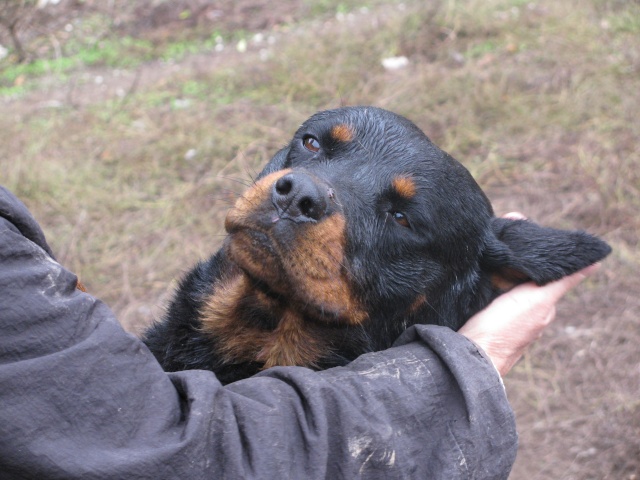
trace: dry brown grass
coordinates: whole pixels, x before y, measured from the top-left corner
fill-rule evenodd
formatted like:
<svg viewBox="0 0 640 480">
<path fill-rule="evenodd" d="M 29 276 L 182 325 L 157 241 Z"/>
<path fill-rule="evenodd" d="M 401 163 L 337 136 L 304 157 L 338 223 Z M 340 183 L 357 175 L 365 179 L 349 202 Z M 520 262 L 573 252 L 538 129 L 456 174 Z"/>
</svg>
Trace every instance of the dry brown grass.
<svg viewBox="0 0 640 480">
<path fill-rule="evenodd" d="M 242 6 L 268 4 L 246 0 L 225 4 L 220 31 L 225 31 L 226 48 L 221 53 L 205 47 L 207 23 L 167 23 L 161 28 L 126 29 L 141 18 L 126 10 L 120 31 L 150 42 L 159 58 L 176 46 L 196 53 L 175 55 L 172 61 L 138 58 L 130 68 L 113 68 L 106 63 L 74 68 L 59 75 L 22 74 L 23 89 L 11 89 L 5 76 L 0 121 L 0 181 L 18 194 L 37 216 L 60 260 L 79 274 L 90 291 L 110 304 L 127 330 L 137 332 L 160 312 L 179 274 L 220 245 L 226 208 L 274 152 L 286 141 L 298 124 L 317 109 L 347 104 L 376 104 L 412 118 L 437 143 L 463 162 L 483 185 L 500 214 L 517 208 L 539 222 L 562 228 L 582 228 L 603 236 L 615 248 L 600 274 L 563 302 L 555 324 L 505 381 L 516 412 L 522 441 L 513 479 L 630 479 L 640 473 L 640 296 L 638 237 L 640 230 L 640 121 L 640 5 L 632 0 L 548 1 L 495 0 L 441 1 L 436 9 L 411 0 L 403 4 L 374 2 L 364 9 L 356 2 L 282 2 L 262 25 L 243 13 Z M 411 62 L 404 70 L 385 71 L 381 58 L 405 54 Z M 247 52 L 237 52 L 237 41 L 247 40 Z M 255 28 L 264 28 L 261 43 L 253 36 Z"/>
</svg>

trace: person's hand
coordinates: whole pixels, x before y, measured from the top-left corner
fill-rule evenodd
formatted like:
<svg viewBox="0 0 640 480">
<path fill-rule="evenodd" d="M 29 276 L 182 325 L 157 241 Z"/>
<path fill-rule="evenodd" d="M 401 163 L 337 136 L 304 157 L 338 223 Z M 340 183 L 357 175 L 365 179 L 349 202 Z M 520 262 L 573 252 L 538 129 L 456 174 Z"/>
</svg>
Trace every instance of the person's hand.
<svg viewBox="0 0 640 480">
<path fill-rule="evenodd" d="M 544 329 L 555 317 L 555 305 L 565 294 L 598 269 L 600 264 L 595 264 L 569 276 L 543 286 L 537 286 L 532 283 L 523 284 L 498 297 L 487 307 L 472 317 L 459 331 L 481 348 L 491 359 L 501 376 L 505 375 L 521 357 L 528 345 L 540 337 Z M 519 215 L 509 214 L 512 219 Z"/>
</svg>

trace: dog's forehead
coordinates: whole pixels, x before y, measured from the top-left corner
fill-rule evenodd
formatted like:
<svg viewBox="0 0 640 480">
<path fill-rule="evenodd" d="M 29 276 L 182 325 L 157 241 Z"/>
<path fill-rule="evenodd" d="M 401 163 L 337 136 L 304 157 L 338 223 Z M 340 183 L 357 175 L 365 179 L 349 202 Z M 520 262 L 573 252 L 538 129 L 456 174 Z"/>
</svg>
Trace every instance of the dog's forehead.
<svg viewBox="0 0 640 480">
<path fill-rule="evenodd" d="M 321 149 L 320 156 L 321 161 L 315 164 L 301 164 L 304 168 L 318 170 L 321 176 L 326 176 L 332 184 L 364 197 L 391 192 L 398 198 L 406 200 L 421 199 L 435 195 L 443 198 L 463 192 L 478 191 L 478 186 L 464 167 L 431 142 L 424 132 L 409 120 L 397 114 L 375 107 L 345 107 L 319 112 L 308 119 L 297 132 L 293 140 L 298 142 L 311 135 L 317 138 Z"/>
<path fill-rule="evenodd" d="M 403 173 L 421 175 L 425 168 L 429 170 L 433 168 L 435 163 L 440 163 L 442 153 L 415 124 L 400 115 L 375 107 L 345 107 L 338 109 L 325 111 L 317 113 L 304 123 L 296 134 L 299 138 L 311 133 L 329 148 L 329 156 L 342 154 L 351 158 L 350 166 L 355 167 L 357 162 L 366 168 L 371 167 L 373 163 L 380 174 Z"/>
<path fill-rule="evenodd" d="M 428 140 L 422 131 L 407 119 L 394 113 L 375 107 L 345 107 L 337 109 L 324 111 L 314 115 L 303 124 L 301 130 L 311 129 L 321 133 L 329 133 L 334 140 L 347 142 L 355 140 L 369 144 L 374 144 L 387 140 L 401 138 L 403 142 Z"/>
</svg>

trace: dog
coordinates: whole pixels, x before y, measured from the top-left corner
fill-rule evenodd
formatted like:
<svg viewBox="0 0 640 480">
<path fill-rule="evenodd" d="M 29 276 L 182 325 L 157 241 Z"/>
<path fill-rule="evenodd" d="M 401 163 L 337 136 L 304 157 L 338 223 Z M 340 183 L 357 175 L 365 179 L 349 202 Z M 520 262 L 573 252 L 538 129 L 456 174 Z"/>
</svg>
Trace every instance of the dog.
<svg viewBox="0 0 640 480">
<path fill-rule="evenodd" d="M 529 221 L 495 218 L 490 202 L 465 167 L 432 143 L 416 125 L 399 115 L 375 107 L 344 107 L 315 114 L 300 127 L 288 145 L 276 153 L 252 185 L 237 201 L 224 220 L 228 235 L 219 251 L 193 268 L 182 280 L 164 318 L 148 329 L 142 338 L 165 370 L 211 369 L 224 385 L 274 366 L 298 365 L 320 370 L 346 364 L 364 353 L 388 348 L 405 329 L 414 324 L 436 324 L 458 330 L 464 322 L 502 293 L 523 282 L 548 283 L 603 259 L 612 250 L 605 242 L 586 233 L 545 228 Z"/>
</svg>

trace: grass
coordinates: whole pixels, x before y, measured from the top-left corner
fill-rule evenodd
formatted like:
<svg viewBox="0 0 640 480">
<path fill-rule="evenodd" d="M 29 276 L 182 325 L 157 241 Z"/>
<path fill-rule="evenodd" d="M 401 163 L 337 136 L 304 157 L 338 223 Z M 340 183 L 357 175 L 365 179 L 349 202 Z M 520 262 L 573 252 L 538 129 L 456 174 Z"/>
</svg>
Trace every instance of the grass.
<svg viewBox="0 0 640 480">
<path fill-rule="evenodd" d="M 214 251 L 222 239 L 225 210 L 304 119 L 316 110 L 346 104 L 376 104 L 410 117 L 440 146 L 465 163 L 488 193 L 499 213 L 519 208 L 536 220 L 559 227 L 586 229 L 604 236 L 615 248 L 600 278 L 566 304 L 582 312 L 578 327 L 592 332 L 572 341 L 559 330 L 535 365 L 527 362 L 506 382 L 518 413 L 524 450 L 513 478 L 531 478 L 544 469 L 548 478 L 621 477 L 619 465 L 632 465 L 630 426 L 611 431 L 596 421 L 594 431 L 627 446 L 598 464 L 571 456 L 563 446 L 568 441 L 587 451 L 597 438 L 584 430 L 562 429 L 560 420 L 579 418 L 581 408 L 605 414 L 614 396 L 621 412 L 634 411 L 626 365 L 635 364 L 635 350 L 619 348 L 620 332 L 637 333 L 638 245 L 640 194 L 640 124 L 636 118 L 640 99 L 640 14 L 637 2 L 603 1 L 443 0 L 439 2 L 287 2 L 294 15 L 259 33 L 241 24 L 236 30 L 176 31 L 159 38 L 155 32 L 96 38 L 86 32 L 105 28 L 95 16 L 83 37 L 63 46 L 66 55 L 1 69 L 0 96 L 4 115 L 0 115 L 0 181 L 27 203 L 40 221 L 61 262 L 78 273 L 86 286 L 115 310 L 124 326 L 135 333 L 160 312 L 177 276 L 192 263 Z M 380 62 L 384 57 L 406 55 L 410 65 L 398 71 L 386 71 Z M 562 356 L 583 349 L 580 375 L 567 371 L 572 360 Z M 619 369 L 598 371 L 603 358 L 619 359 Z M 547 439 L 537 442 L 535 425 L 548 420 Z M 611 394 L 599 396 L 590 389 L 602 383 Z M 254 41 L 256 32 L 274 41 Z M 245 53 L 236 48 L 239 41 L 247 42 Z M 563 322 L 579 321 L 566 312 Z M 550 459 L 543 467 L 536 455 Z M 562 405 L 567 397 L 583 399 Z"/>
<path fill-rule="evenodd" d="M 76 50 L 71 55 L 54 58 L 48 58 L 36 59 L 29 63 L 8 65 L 0 71 L 0 95 L 4 96 L 15 95 L 26 90 L 22 88 L 27 78 L 41 77 L 45 75 L 56 75 L 63 81 L 69 73 L 77 69 L 101 66 L 111 68 L 132 68 L 151 58 L 152 46 L 150 42 L 129 37 L 102 40 L 91 45 L 85 45 L 78 47 L 71 46 L 71 51 Z"/>
</svg>

